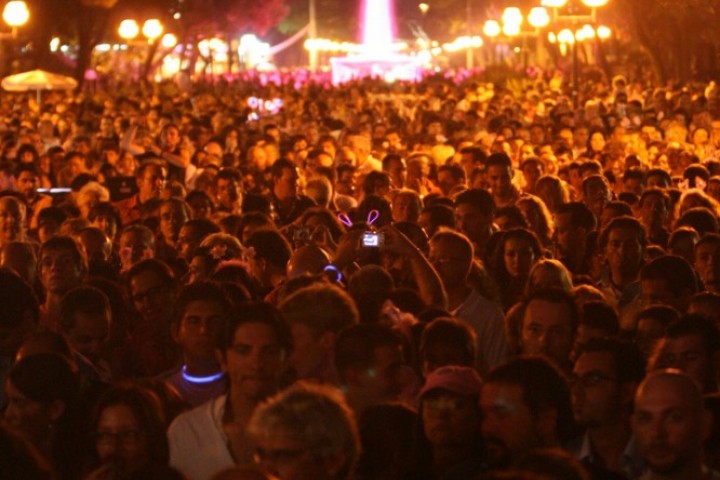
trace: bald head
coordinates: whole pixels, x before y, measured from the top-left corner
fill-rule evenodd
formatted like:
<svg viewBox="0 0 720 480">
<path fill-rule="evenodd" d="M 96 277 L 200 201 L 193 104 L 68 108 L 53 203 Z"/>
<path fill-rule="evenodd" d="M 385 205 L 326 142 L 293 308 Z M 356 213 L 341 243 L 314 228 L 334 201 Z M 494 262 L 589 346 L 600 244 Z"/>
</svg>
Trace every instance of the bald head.
<svg viewBox="0 0 720 480">
<path fill-rule="evenodd" d="M 701 389 L 688 375 L 678 370 L 661 370 L 651 374 L 642 382 L 636 394 L 632 425 L 639 451 L 652 472 L 672 478 L 700 478 L 703 444 L 708 435 L 711 422 L 708 413 L 703 408 L 703 401 Z"/>
<path fill-rule="evenodd" d="M 330 263 L 330 257 L 324 250 L 314 245 L 307 245 L 296 250 L 291 257 L 287 267 L 288 277 L 291 279 L 307 274 L 314 275 L 322 273 L 324 268 Z"/>
</svg>

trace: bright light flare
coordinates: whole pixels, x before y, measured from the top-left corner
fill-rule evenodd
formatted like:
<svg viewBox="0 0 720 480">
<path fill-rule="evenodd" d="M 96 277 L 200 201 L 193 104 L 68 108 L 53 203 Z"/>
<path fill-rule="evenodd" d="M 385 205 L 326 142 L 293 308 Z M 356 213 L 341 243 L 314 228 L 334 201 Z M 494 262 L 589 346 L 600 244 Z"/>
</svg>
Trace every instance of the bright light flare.
<svg viewBox="0 0 720 480">
<path fill-rule="evenodd" d="M 118 29 L 118 32 L 121 38 L 128 40 L 133 39 L 139 34 L 140 30 L 138 25 L 136 21 L 131 19 L 126 19 L 121 22 Z"/>
<path fill-rule="evenodd" d="M 365 6 L 362 25 L 363 30 L 362 41 L 364 48 L 364 53 L 369 56 L 381 58 L 386 56 L 390 53 L 393 42 L 394 35 L 393 26 L 395 25 L 393 7 L 392 9 L 393 2 L 389 0 L 365 0 Z"/>
<path fill-rule="evenodd" d="M 496 20 L 487 20 L 483 27 L 483 33 L 487 36 L 492 38 L 498 36 L 501 32 L 501 28 L 499 24 Z"/>
<path fill-rule="evenodd" d="M 536 28 L 542 28 L 548 25 L 550 21 L 550 17 L 546 8 L 542 7 L 533 7 L 530 12 L 528 16 L 528 21 L 530 25 Z"/>
<path fill-rule="evenodd" d="M 19 1 L 13 0 L 6 4 L 3 10 L 3 19 L 10 27 L 19 27 L 25 24 L 29 20 L 30 14 L 27 5 L 24 1 Z"/>
<path fill-rule="evenodd" d="M 158 38 L 163 34 L 164 28 L 161 22 L 157 19 L 147 19 L 143 25 L 142 30 L 143 35 L 150 40 L 154 40 Z"/>
</svg>

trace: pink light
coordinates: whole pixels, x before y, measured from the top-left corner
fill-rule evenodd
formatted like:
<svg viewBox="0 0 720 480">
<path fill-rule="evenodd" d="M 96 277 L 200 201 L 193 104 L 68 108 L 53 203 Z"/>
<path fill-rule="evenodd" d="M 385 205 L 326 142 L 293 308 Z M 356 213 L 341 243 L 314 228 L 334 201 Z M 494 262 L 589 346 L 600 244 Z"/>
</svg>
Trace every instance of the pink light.
<svg viewBox="0 0 720 480">
<path fill-rule="evenodd" d="M 364 48 L 363 54 L 379 58 L 387 56 L 392 52 L 392 47 L 394 35 L 393 29 L 395 24 L 393 4 L 393 0 L 365 0 L 362 23 L 363 27 L 362 41 Z"/>
</svg>

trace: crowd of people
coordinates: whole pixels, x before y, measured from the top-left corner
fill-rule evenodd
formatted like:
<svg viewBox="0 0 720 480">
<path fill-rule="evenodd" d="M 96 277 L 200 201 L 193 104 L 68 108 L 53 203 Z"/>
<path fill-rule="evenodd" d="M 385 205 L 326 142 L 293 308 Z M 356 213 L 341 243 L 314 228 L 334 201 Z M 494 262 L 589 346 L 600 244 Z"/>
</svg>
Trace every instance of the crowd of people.
<svg viewBox="0 0 720 480">
<path fill-rule="evenodd" d="M 10 479 L 366 480 L 553 479 L 717 479 L 720 465 L 720 167 L 720 93 L 714 84 L 649 87 L 620 78 L 584 85 L 576 107 L 558 79 L 528 81 L 517 91 L 472 78 L 430 77 L 414 85 L 363 80 L 336 87 L 309 83 L 261 84 L 255 81 L 193 85 L 184 89 L 171 84 L 125 86 L 112 91 L 46 95 L 42 103 L 18 94 L 0 96 L 0 434 L 0 477 Z"/>
</svg>

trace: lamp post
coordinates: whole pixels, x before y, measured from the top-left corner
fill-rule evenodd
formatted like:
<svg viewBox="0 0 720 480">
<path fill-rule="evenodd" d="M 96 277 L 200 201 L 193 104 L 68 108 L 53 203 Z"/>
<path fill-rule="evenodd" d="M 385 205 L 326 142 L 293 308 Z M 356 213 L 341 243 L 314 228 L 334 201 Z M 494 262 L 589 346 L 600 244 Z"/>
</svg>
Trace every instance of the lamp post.
<svg viewBox="0 0 720 480">
<path fill-rule="evenodd" d="M 523 62 L 526 69 L 528 61 L 527 37 L 534 37 L 536 44 L 536 60 L 539 65 L 543 65 L 542 54 L 542 48 L 540 36 L 540 30 L 549 24 L 550 18 L 547 10 L 543 7 L 533 7 L 525 19 L 520 9 L 516 7 L 508 7 L 503 11 L 502 18 L 502 33 L 509 37 L 521 37 L 523 42 Z M 522 26 L 526 19 L 528 24 L 532 27 L 532 31 L 523 30 Z"/>
<path fill-rule="evenodd" d="M 573 28 L 580 22 L 589 22 L 593 24 L 597 22 L 597 9 L 606 5 L 609 0 L 541 0 L 541 5 L 552 9 L 554 20 L 570 22 Z M 575 35 L 573 33 L 572 54 L 572 96 L 574 108 L 577 108 L 579 103 L 579 75 L 577 61 L 577 52 Z"/>
<path fill-rule="evenodd" d="M 19 0 L 8 1 L 3 10 L 2 17 L 6 24 L 10 26 L 12 30 L 11 36 L 13 37 L 17 36 L 17 29 L 26 24 L 30 17 L 30 14 L 26 2 Z"/>
</svg>

